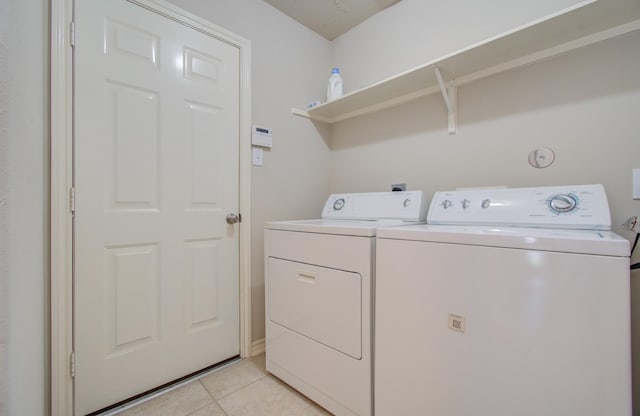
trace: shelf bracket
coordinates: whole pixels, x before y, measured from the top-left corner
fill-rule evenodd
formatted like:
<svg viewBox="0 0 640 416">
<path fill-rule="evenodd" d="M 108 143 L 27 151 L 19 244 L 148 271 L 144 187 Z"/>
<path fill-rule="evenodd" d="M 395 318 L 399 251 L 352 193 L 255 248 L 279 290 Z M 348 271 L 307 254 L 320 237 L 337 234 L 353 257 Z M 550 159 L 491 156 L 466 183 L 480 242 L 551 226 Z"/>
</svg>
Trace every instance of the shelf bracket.
<svg viewBox="0 0 640 416">
<path fill-rule="evenodd" d="M 452 80 L 447 88 L 442 77 L 440 69 L 436 66 L 434 66 L 434 70 L 448 113 L 448 130 L 449 134 L 456 134 L 457 124 L 457 88 Z"/>
</svg>

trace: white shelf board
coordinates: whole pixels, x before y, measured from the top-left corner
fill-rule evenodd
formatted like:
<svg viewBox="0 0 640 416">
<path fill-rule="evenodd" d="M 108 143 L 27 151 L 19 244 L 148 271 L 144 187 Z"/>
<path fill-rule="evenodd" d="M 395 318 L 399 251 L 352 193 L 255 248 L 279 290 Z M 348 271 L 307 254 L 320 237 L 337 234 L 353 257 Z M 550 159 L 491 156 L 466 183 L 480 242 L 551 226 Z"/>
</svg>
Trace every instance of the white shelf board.
<svg viewBox="0 0 640 416">
<path fill-rule="evenodd" d="M 401 104 L 440 91 L 434 68 L 439 67 L 446 81 L 453 81 L 457 86 L 513 68 L 529 64 L 588 45 L 640 29 L 640 0 L 586 0 L 566 9 L 473 45 L 372 85 L 350 93 L 340 98 L 308 110 L 291 109 L 293 114 L 328 123 L 334 123 Z"/>
</svg>

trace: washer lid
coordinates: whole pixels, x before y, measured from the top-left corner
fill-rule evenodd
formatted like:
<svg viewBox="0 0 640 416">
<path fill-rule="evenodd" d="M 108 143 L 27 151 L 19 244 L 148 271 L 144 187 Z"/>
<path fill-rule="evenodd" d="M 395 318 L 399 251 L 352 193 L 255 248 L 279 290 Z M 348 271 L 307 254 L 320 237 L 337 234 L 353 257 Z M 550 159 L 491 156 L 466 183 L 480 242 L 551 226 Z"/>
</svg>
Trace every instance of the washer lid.
<svg viewBox="0 0 640 416">
<path fill-rule="evenodd" d="M 476 226 L 432 225 L 424 224 L 404 227 L 378 229 L 377 238 L 432 242 L 510 248 L 583 254 L 629 257 L 630 253 L 630 245 L 628 240 L 610 231 L 553 229 L 510 227 Z"/>
<path fill-rule="evenodd" d="M 316 233 L 340 235 L 357 236 L 374 237 L 378 228 L 384 226 L 389 227 L 407 224 L 406 222 L 399 220 L 380 220 L 360 221 L 342 220 L 320 219 L 308 220 L 269 222 L 265 222 L 265 229 Z"/>
</svg>

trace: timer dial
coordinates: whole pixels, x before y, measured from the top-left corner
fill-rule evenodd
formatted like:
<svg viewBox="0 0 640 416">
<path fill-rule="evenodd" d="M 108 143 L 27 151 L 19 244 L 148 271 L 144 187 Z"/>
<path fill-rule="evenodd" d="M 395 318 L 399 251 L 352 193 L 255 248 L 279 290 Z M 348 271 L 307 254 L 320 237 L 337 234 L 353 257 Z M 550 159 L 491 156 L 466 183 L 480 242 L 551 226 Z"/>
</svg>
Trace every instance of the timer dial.
<svg viewBox="0 0 640 416">
<path fill-rule="evenodd" d="M 559 194 L 552 197 L 548 200 L 549 207 L 553 212 L 558 213 L 568 213 L 574 211 L 577 207 L 578 203 L 577 199 L 574 195 L 570 194 Z"/>
</svg>

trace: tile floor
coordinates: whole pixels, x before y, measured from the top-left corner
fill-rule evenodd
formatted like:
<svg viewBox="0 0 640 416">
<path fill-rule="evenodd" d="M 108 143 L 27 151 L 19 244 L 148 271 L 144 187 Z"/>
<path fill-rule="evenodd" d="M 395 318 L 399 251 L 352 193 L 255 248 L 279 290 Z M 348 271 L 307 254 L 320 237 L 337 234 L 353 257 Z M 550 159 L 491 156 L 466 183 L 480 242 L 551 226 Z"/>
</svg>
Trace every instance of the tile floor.
<svg viewBox="0 0 640 416">
<path fill-rule="evenodd" d="M 108 415 L 129 416 L 250 416 L 328 416 L 332 415 L 284 383 L 265 371 L 265 355 L 261 354 L 255 357 L 241 360 L 221 369 L 133 407 Z"/>
</svg>

